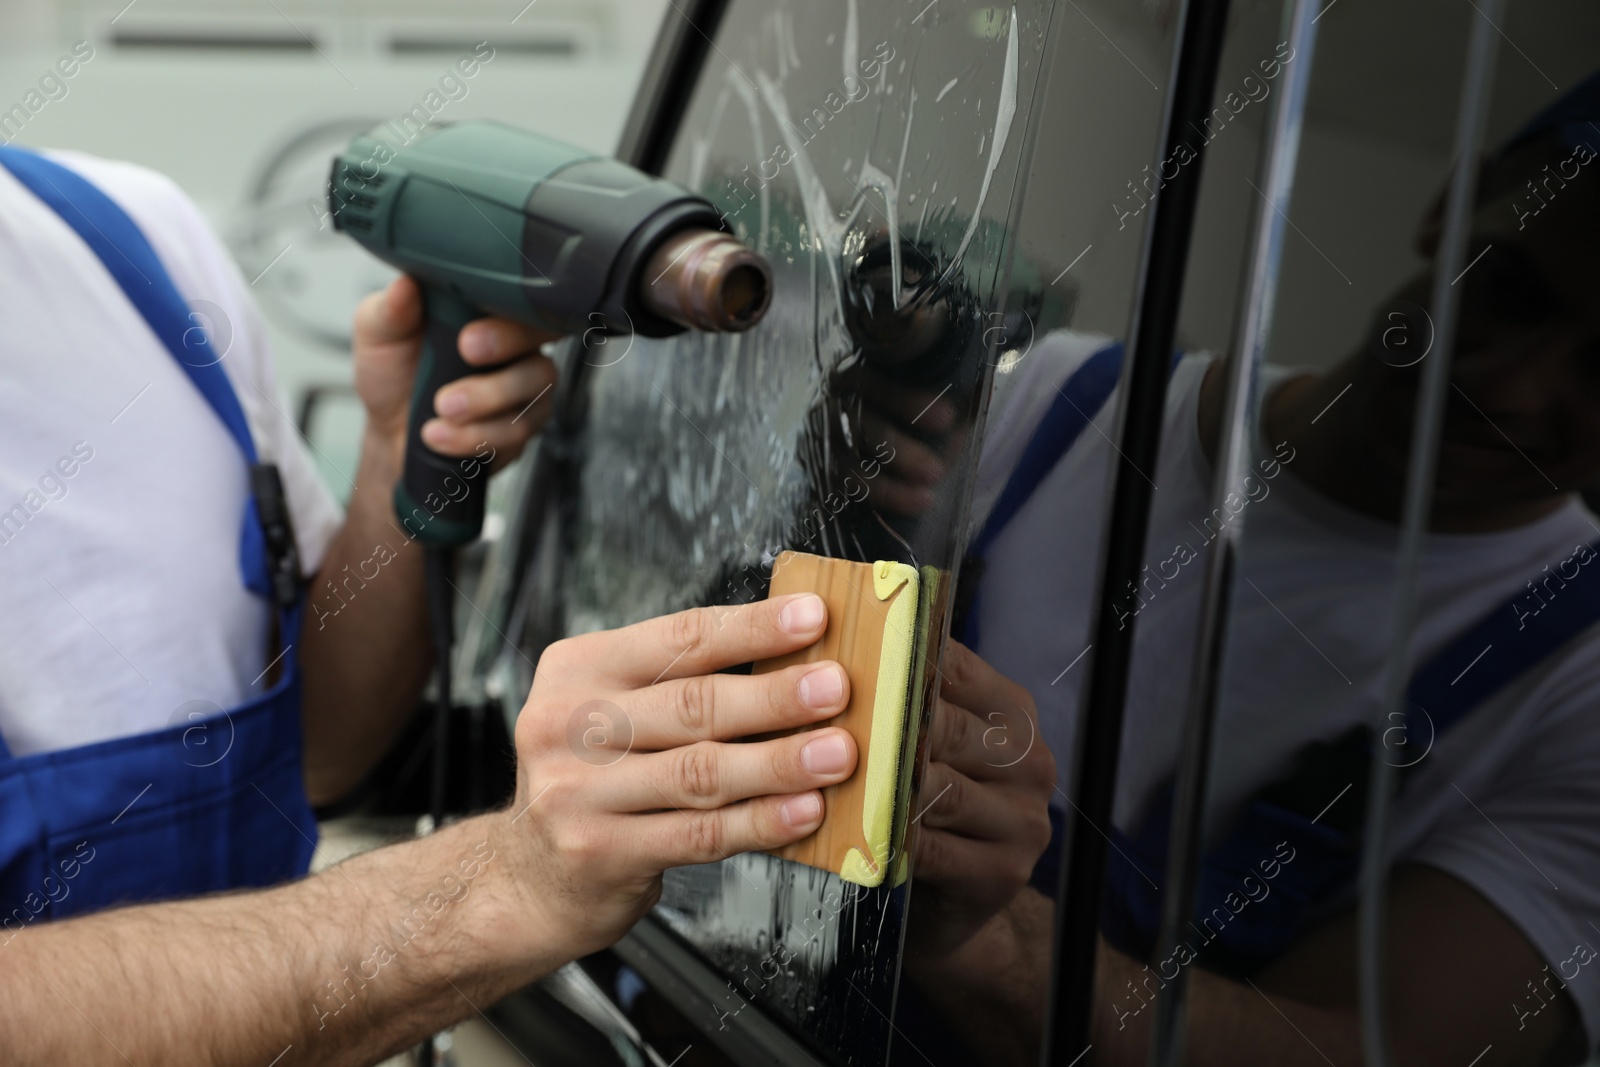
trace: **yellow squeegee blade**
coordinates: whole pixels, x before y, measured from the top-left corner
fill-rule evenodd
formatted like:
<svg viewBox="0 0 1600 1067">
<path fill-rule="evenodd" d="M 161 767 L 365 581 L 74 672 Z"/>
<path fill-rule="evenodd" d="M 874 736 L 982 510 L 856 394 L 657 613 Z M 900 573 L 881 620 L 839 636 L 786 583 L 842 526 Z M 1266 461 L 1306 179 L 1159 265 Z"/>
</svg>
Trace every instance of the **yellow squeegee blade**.
<svg viewBox="0 0 1600 1067">
<path fill-rule="evenodd" d="M 818 594 L 829 607 L 828 625 L 821 640 L 801 652 L 757 663 L 753 673 L 763 673 L 797 664 L 829 659 L 842 663 L 850 682 L 850 700 L 839 716 L 813 726 L 840 726 L 852 734 L 858 747 L 858 768 L 847 781 L 823 790 L 826 812 L 822 826 L 806 839 L 776 851 L 776 855 L 836 873 L 845 880 L 868 887 L 882 884 L 889 869 L 891 841 L 897 828 L 897 801 L 904 797 L 900 781 L 918 618 L 918 571 L 907 565 L 890 561 L 860 563 L 784 551 L 774 564 L 770 598 L 804 591 Z"/>
</svg>

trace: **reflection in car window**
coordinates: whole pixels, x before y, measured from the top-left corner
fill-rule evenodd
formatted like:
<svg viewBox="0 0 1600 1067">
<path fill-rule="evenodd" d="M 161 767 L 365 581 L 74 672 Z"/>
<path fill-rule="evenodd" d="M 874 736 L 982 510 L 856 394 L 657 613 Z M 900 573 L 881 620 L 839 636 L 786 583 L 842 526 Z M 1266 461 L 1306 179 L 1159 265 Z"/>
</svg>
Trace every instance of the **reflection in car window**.
<svg viewBox="0 0 1600 1067">
<path fill-rule="evenodd" d="M 1600 193 L 1585 171 L 1600 144 L 1600 89 L 1592 46 L 1551 23 L 1526 24 L 1556 82 L 1520 66 L 1497 89 L 1488 145 L 1468 214 L 1469 241 L 1459 264 L 1441 263 L 1444 186 L 1451 171 L 1457 101 L 1411 82 L 1372 75 L 1373 41 L 1394 28 L 1371 12 L 1333 10 L 1317 60 L 1275 322 L 1255 406 L 1244 413 L 1252 456 L 1238 484 L 1217 485 L 1214 469 L 1229 337 L 1195 295 L 1207 290 L 1205 233 L 1263 193 L 1224 164 L 1209 172 L 1178 353 L 1170 380 L 1144 577 L 1111 600 L 1137 634 L 1106 889 L 1095 1062 L 1143 1063 L 1153 1015 L 1181 973 L 1192 988 L 1185 1040 L 1188 1063 L 1360 1062 L 1355 897 L 1369 775 L 1374 759 L 1398 769 L 1387 884 L 1390 1028 L 1402 1063 L 1577 1063 L 1596 1039 L 1600 984 L 1583 977 L 1597 934 L 1600 801 L 1585 770 L 1600 742 L 1593 710 L 1600 597 L 1586 582 L 1600 521 L 1579 495 L 1600 477 L 1594 434 L 1594 241 L 1600 229 Z M 1232 525 L 1245 531 L 1231 585 L 1199 888 L 1175 952 L 1160 954 L 1156 941 L 1173 817 L 1173 780 L 1192 693 L 1203 572 L 1220 531 Z M 1424 369 L 1448 359 L 1443 426 L 1416 583 L 1416 627 L 1396 633 L 1400 528 Z M 1006 559 L 1025 559 L 1050 537 L 1066 559 L 1092 538 L 1069 495 L 1106 441 L 1079 436 L 994 547 Z M 1015 621 L 1041 577 L 1019 571 L 992 616 L 1010 655 L 1039 625 Z M 1087 368 L 1109 351 L 1110 337 L 1050 336 L 1068 368 Z M 1460 291 L 1456 341 L 1435 347 L 1434 292 L 1441 282 Z M 1415 32 L 1462 42 L 1481 14 L 1465 11 Z M 1404 711 L 1382 719 L 1386 682 L 1400 664 Z M 1074 723 L 1041 709 L 1045 739 L 1069 745 Z M 1458 46 L 1437 84 L 1459 85 L 1464 54 Z M 1074 369 L 1053 380 L 1070 393 Z M 1027 684 L 1044 684 L 1041 658 Z"/>
<path fill-rule="evenodd" d="M 1600 520 L 1579 494 L 1600 484 L 1600 331 L 1593 250 L 1600 231 L 1600 99 L 1592 22 L 1575 8 L 1505 19 L 1486 157 L 1476 181 L 1455 344 L 1437 351 L 1431 316 L 1463 58 L 1476 7 L 1425 17 L 1343 3 L 1324 10 L 1264 368 L 1242 422 L 1251 447 L 1245 478 L 1216 484 L 1222 382 L 1233 352 L 1262 141 L 1287 68 L 1312 60 L 1286 45 L 1280 3 L 1236 3 L 1203 140 L 1206 166 L 1162 428 L 1143 577 L 1126 589 L 1101 590 L 1100 561 L 1118 430 L 1118 384 L 1150 194 L 1188 158 L 1155 159 L 1176 5 L 1110 3 L 876 6 L 830 2 L 729 5 L 664 170 L 711 198 L 778 272 L 774 310 L 752 333 L 591 346 L 569 471 L 515 615 L 529 659 L 552 637 L 762 595 L 780 549 L 920 566 L 935 593 L 911 705 L 925 712 L 907 798 L 912 881 L 863 891 L 821 872 L 759 855 L 671 873 L 657 916 L 726 978 L 695 1027 L 715 1032 L 749 1011 L 776 1016 L 831 1062 L 990 1063 L 1036 1063 L 1049 981 L 1064 818 L 1075 792 L 1073 747 L 1085 716 L 1094 608 L 1102 594 L 1136 637 L 1109 850 L 1091 1063 L 1144 1063 L 1155 1005 L 1181 973 L 1192 987 L 1185 1039 L 1190 1064 L 1362 1062 L 1356 986 L 1356 870 L 1373 758 L 1399 769 L 1389 885 L 1392 1029 L 1404 1063 L 1577 1063 L 1600 1036 L 1596 679 Z M 1179 952 L 1155 952 L 1174 793 L 1213 544 L 1227 528 L 1244 531 L 1229 587 L 1198 896 Z M 1423 369 L 1451 360 L 1414 632 L 1394 633 L 1399 532 Z M 1384 683 L 1397 661 L 1406 673 L 1406 713 L 1382 722 Z"/>
<path fill-rule="evenodd" d="M 787 548 L 860 561 L 893 560 L 922 568 L 929 612 L 920 630 L 938 641 L 981 415 L 1001 338 L 1047 313 L 1044 286 L 1035 286 L 1027 308 L 1008 302 L 1004 281 L 1012 209 L 1046 27 L 1043 2 L 1001 7 L 942 3 L 921 11 L 837 0 L 824 4 L 732 4 L 724 16 L 663 173 L 712 199 L 732 229 L 770 257 L 776 277 L 774 304 L 760 327 L 740 335 L 613 340 L 587 350 L 582 432 L 569 445 L 575 458 L 558 548 L 533 566 L 543 577 L 525 591 L 523 641 L 531 651 L 554 636 L 623 624 L 692 605 L 734 603 L 764 597 L 775 554 Z M 887 1054 L 906 887 L 863 890 L 820 871 L 766 856 L 740 856 L 719 864 L 670 872 L 657 915 L 727 977 L 725 992 L 698 1023 L 715 1030 L 750 1010 L 778 1015 L 840 1063 L 880 1063 Z M 911 707 L 926 707 L 938 672 L 925 655 L 912 682 Z"/>
</svg>

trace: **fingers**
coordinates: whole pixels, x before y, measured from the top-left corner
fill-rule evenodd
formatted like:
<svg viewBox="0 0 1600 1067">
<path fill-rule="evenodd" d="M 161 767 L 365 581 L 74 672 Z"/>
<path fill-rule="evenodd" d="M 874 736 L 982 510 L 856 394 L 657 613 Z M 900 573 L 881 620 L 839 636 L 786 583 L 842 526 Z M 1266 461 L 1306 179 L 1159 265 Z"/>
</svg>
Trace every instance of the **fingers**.
<svg viewBox="0 0 1600 1067">
<path fill-rule="evenodd" d="M 1019 709 L 1030 718 L 1034 716 L 1034 703 L 1027 690 L 1002 674 L 958 641 L 950 640 L 940 664 L 941 697 L 983 718 L 991 712 L 1014 712 Z"/>
<path fill-rule="evenodd" d="M 433 400 L 438 416 L 423 424 L 423 441 L 443 455 L 469 455 L 486 442 L 500 452 L 515 452 L 540 430 L 553 407 L 553 387 L 557 373 L 553 361 L 536 355 L 495 371 L 469 376 L 441 388 Z"/>
<path fill-rule="evenodd" d="M 825 662 L 792 666 L 783 670 L 754 676 L 716 674 L 666 681 L 638 693 L 639 710 L 633 714 L 634 748 L 654 752 L 702 740 L 730 740 L 814 723 L 842 712 L 849 699 L 849 677 L 837 663 Z"/>
<path fill-rule="evenodd" d="M 502 413 L 519 411 L 535 399 L 544 397 L 557 378 L 554 361 L 542 356 L 532 356 L 517 361 L 501 369 L 468 376 L 440 388 L 435 395 L 434 406 L 438 416 L 459 424 L 485 419 Z"/>
<path fill-rule="evenodd" d="M 895 422 L 923 433 L 938 434 L 950 430 L 958 421 L 958 411 L 948 394 L 913 388 L 906 388 L 905 383 L 875 375 L 879 387 L 864 389 L 864 399 L 869 406 L 878 409 Z"/>
<path fill-rule="evenodd" d="M 892 421 L 925 433 L 937 434 L 950 430 L 958 422 L 960 413 L 947 390 L 941 392 L 909 386 L 902 378 L 886 374 L 867 364 L 858 364 L 838 377 L 846 395 L 859 395 L 864 407 L 877 409 Z"/>
<path fill-rule="evenodd" d="M 904 515 L 921 515 L 936 506 L 938 489 L 945 481 L 950 469 L 949 461 L 918 437 L 904 432 L 895 424 L 868 412 L 860 417 L 861 440 L 882 442 L 891 448 L 892 459 L 884 463 L 881 475 L 870 484 L 871 506 L 886 513 Z"/>
<path fill-rule="evenodd" d="M 1019 813 L 1015 801 L 1004 788 L 984 785 L 942 762 L 929 762 L 921 787 L 919 820 L 926 828 L 943 830 L 967 838 L 995 841 L 1005 840 L 1016 832 Z"/>
<path fill-rule="evenodd" d="M 839 783 L 853 772 L 858 755 L 853 738 L 843 729 L 828 728 L 750 744 L 702 742 L 660 753 L 636 754 L 614 766 L 608 788 L 608 805 L 618 812 L 644 812 L 665 808 L 707 810 L 721 808 L 756 796 L 792 794 Z"/>
<path fill-rule="evenodd" d="M 744 663 L 786 654 L 813 644 L 823 633 L 827 616 L 825 603 L 813 594 L 796 594 L 740 606 L 692 609 L 601 634 L 586 635 L 566 641 L 575 660 L 614 679 L 621 688 L 637 688 L 668 680 L 709 674 Z"/>
<path fill-rule="evenodd" d="M 1006 899 L 1029 880 L 1040 853 L 1019 849 L 1008 845 L 973 839 L 937 829 L 926 829 L 917 834 L 912 850 L 915 876 L 917 880 L 947 888 L 966 887 L 974 896 Z"/>
<path fill-rule="evenodd" d="M 543 422 L 531 423 L 525 418 L 514 424 L 507 418 L 458 426 L 436 418 L 425 423 L 422 433 L 423 439 L 430 448 L 442 455 L 452 457 L 489 456 L 495 470 L 516 457 L 527 443 L 542 427 Z"/>
<path fill-rule="evenodd" d="M 464 327 L 458 337 L 458 349 L 466 363 L 482 366 L 490 366 L 536 352 L 544 344 L 559 339 L 559 335 L 505 318 L 492 317 L 477 320 Z"/>
<path fill-rule="evenodd" d="M 608 853 L 634 870 L 655 873 L 668 867 L 718 860 L 740 852 L 778 847 L 813 833 L 823 817 L 820 790 L 853 774 L 859 753 L 847 732 L 832 727 L 739 745 L 709 739 L 793 728 L 837 713 L 849 699 L 849 681 L 836 663 L 800 665 L 758 676 L 707 676 L 730 666 L 798 651 L 821 637 L 828 617 L 824 602 L 813 594 L 799 594 L 731 608 L 691 610 L 612 631 L 574 637 L 552 644 L 541 656 L 527 706 L 515 727 L 521 780 L 541 782 L 549 797 L 539 818 L 586 841 L 596 833 L 609 835 Z M 613 760 L 593 759 L 583 709 L 593 700 L 608 703 L 627 728 L 616 732 L 620 754 Z"/>
<path fill-rule="evenodd" d="M 951 640 L 941 663 L 941 690 L 930 729 L 932 759 L 946 764 L 978 782 L 1006 782 L 1028 790 L 1051 791 L 1056 780 L 1055 760 L 1040 731 L 1036 706 L 1027 690 L 1008 679 L 960 643 Z"/>
<path fill-rule="evenodd" d="M 433 397 L 436 417 L 423 424 L 422 439 L 441 455 L 460 456 L 475 454 L 484 443 L 511 458 L 543 427 L 553 407 L 552 389 L 556 379 L 555 364 L 536 350 L 558 336 L 505 318 L 484 318 L 467 324 L 458 335 L 458 349 L 467 364 L 499 368 L 466 377 L 440 388 Z"/>
<path fill-rule="evenodd" d="M 886 465 L 886 471 L 911 486 L 933 487 L 943 483 L 951 467 L 950 460 L 919 438 L 903 431 L 899 425 L 868 412 L 860 419 L 863 440 L 887 442 L 894 449 L 894 459 Z"/>
<path fill-rule="evenodd" d="M 643 863 L 654 869 L 715 862 L 739 853 L 779 848 L 813 833 L 821 823 L 824 807 L 821 794 L 813 791 L 790 796 L 767 796 L 712 811 L 672 811 L 637 817 L 630 826 L 633 850 Z"/>
<path fill-rule="evenodd" d="M 1006 771 L 1024 761 L 1036 746 L 1042 746 L 1034 719 L 1020 706 L 992 711 L 982 718 L 941 697 L 936 703 L 931 728 L 931 757 L 977 780 L 991 781 L 1008 777 Z"/>
<path fill-rule="evenodd" d="M 873 489 L 870 506 L 875 510 L 891 516 L 915 517 L 925 515 L 937 505 L 937 493 L 932 489 L 924 487 L 912 487 L 885 475 Z"/>
</svg>

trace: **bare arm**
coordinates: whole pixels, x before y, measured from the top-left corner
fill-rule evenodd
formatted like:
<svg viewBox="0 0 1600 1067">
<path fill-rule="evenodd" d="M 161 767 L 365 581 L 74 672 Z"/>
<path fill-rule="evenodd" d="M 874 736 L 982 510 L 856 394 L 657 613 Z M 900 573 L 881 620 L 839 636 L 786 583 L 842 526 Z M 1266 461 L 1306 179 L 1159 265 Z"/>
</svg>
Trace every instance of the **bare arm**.
<svg viewBox="0 0 1600 1067">
<path fill-rule="evenodd" d="M 1029 694 L 958 642 L 950 641 L 941 668 L 941 687 L 930 730 L 930 762 L 922 783 L 914 841 L 915 881 L 906 944 L 906 968 L 923 992 L 985 1063 L 1021 1066 L 1035 1064 L 1046 1002 L 1054 904 L 1027 883 L 1051 836 L 1048 806 L 1056 778 L 1055 762 L 1039 733 L 1036 710 Z"/>
<path fill-rule="evenodd" d="M 1547 973 L 1543 959 L 1515 926 L 1490 903 L 1461 881 L 1431 867 L 1408 867 L 1397 872 L 1389 893 L 1389 1015 L 1396 1061 L 1403 1067 L 1494 1067 L 1539 1064 L 1577 1017 L 1568 995 L 1552 989 L 1546 1009 L 1521 1019 L 1515 1007 L 1528 1002 L 1527 982 L 1538 984 Z M 1195 1067 L 1271 1064 L 1287 1067 L 1362 1063 L 1356 996 L 1355 916 L 1349 915 L 1311 934 L 1251 984 L 1233 982 L 1199 970 L 1191 975 L 1187 1062 Z M 1098 966 L 1095 1029 L 1098 1064 L 1143 1065 L 1153 1010 L 1138 1011 L 1132 988 L 1148 989 L 1150 970 L 1102 944 Z"/>
<path fill-rule="evenodd" d="M 1030 696 L 954 641 L 943 663 L 945 677 L 931 730 L 931 754 L 914 845 L 916 883 L 906 942 L 906 972 L 987 1063 L 1029 1065 L 1037 1058 L 1050 975 L 1054 903 L 1025 884 L 1050 831 L 1043 815 L 1055 778 L 1053 760 L 1036 741 L 1036 717 Z M 1576 1010 L 1555 974 L 1513 922 L 1467 884 L 1433 867 L 1411 866 L 1396 871 L 1389 892 L 1389 1013 L 1395 1054 L 1400 1067 L 1485 1067 L 1539 1064 L 1576 1023 Z M 1235 982 L 1205 971 L 1204 947 L 1182 968 L 1171 961 L 1146 966 L 1102 943 L 1098 956 L 1092 1062 L 1117 1067 L 1144 1067 L 1156 1000 L 1169 994 L 1164 980 L 1188 968 L 1187 1063 L 1194 1067 L 1357 1065 L 1362 1059 L 1357 1003 L 1356 918 L 1351 913 L 1309 934 L 1252 982 Z"/>
<path fill-rule="evenodd" d="M 1515 927 L 1477 893 L 1450 875 L 1416 866 L 1398 874 L 1391 891 L 1389 1009 L 1396 1063 L 1404 1067 L 1525 1067 L 1542 1062 L 1576 1020 L 1575 1007 L 1549 978 L 1543 960 Z M 1352 1067 L 1363 1062 L 1356 998 L 1354 916 L 1348 916 L 1310 935 L 1252 983 L 1231 981 L 1191 965 L 1185 1062 L 1194 1067 Z M 990 1062 L 1021 1065 L 1036 1062 L 1049 974 L 1054 903 L 1027 888 L 969 941 L 939 962 L 938 971 L 915 976 L 951 1022 Z M 1145 1067 L 1156 1002 L 1168 993 L 1160 975 L 1177 973 L 1173 965 L 1148 967 L 1102 943 L 1098 954 L 1092 1062 L 1100 1067 Z M 1547 999 L 1545 1009 L 1531 1012 L 1530 980 Z"/>
<path fill-rule="evenodd" d="M 0 951 L 0 1059 L 13 1063 L 100 1064 L 201 1062 L 261 1066 L 283 1052 L 280 1064 L 362 1064 L 375 1062 L 558 966 L 570 952 L 562 932 L 519 905 L 513 859 L 507 858 L 507 815 L 465 821 L 427 838 L 361 856 L 320 875 L 270 891 L 124 909 L 57 924 L 26 928 Z"/>
<path fill-rule="evenodd" d="M 755 677 L 712 673 L 733 665 L 784 654 L 813 643 L 826 623 L 820 599 L 804 595 L 719 611 L 704 609 L 558 643 L 545 652 L 515 734 L 519 759 L 517 797 L 507 811 L 467 820 L 422 840 L 374 852 L 280 889 L 118 910 L 22 931 L 0 946 L 0 1063 L 285 1065 L 370 1063 L 570 960 L 611 944 L 659 898 L 662 870 L 790 843 L 814 831 L 823 816 L 820 788 L 844 780 L 854 768 L 856 752 L 848 733 L 832 726 L 797 734 L 792 729 L 836 716 L 848 699 L 848 682 L 836 663 L 807 664 Z M 626 731 L 597 732 L 584 728 L 599 708 Z M 759 742 L 731 743 L 733 739 L 779 731 L 786 735 Z"/>
<path fill-rule="evenodd" d="M 304 691 L 302 709 L 305 786 L 313 804 L 327 803 L 345 794 L 381 759 L 413 710 L 433 664 L 423 594 L 423 550 L 406 538 L 393 521 L 390 494 L 399 475 L 401 454 L 395 443 L 368 431 L 344 526 L 330 543 L 321 568 L 308 588 L 300 651 Z"/>
<path fill-rule="evenodd" d="M 357 389 L 369 415 L 358 471 L 346 518 L 310 585 L 300 652 L 304 678 L 305 783 L 313 803 L 326 803 L 345 794 L 382 758 L 414 708 L 433 661 L 423 594 L 423 550 L 411 542 L 393 517 L 392 492 L 401 472 L 410 395 L 421 350 L 421 304 L 415 284 L 403 277 L 385 292 L 367 297 L 357 311 L 353 348 Z M 473 363 L 510 365 L 442 389 L 436 404 L 450 394 L 466 398 L 465 406 L 435 420 L 428 443 L 443 454 L 466 457 L 493 455 L 496 467 L 514 458 L 547 417 L 554 366 L 534 352 L 550 336 L 501 318 L 476 322 L 462 331 L 463 356 Z M 468 339 L 485 343 L 473 349 Z"/>
<path fill-rule="evenodd" d="M 1049 978 L 1053 947 L 1054 901 L 1026 885 L 1015 898 L 966 941 L 942 956 L 920 957 L 908 938 L 907 969 L 922 991 L 967 1046 L 993 1067 L 1033 1067 L 1037 1064 L 1049 991 Z"/>
</svg>

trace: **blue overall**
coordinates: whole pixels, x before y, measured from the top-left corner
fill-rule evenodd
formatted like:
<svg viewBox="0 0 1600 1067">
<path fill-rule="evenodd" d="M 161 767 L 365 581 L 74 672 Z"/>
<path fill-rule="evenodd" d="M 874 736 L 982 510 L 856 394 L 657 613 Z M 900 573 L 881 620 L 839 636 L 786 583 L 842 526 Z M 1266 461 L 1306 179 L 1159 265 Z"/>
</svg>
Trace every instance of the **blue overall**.
<svg viewBox="0 0 1600 1067">
<path fill-rule="evenodd" d="M 1306 745 L 1297 756 L 1292 773 L 1258 791 L 1202 861 L 1193 921 L 1204 942 L 1209 967 L 1247 975 L 1286 950 L 1315 918 L 1350 889 L 1358 869 L 1365 779 L 1373 750 L 1371 729 L 1360 726 L 1337 739 Z M 1519 618 L 1510 598 L 1455 638 L 1414 674 L 1407 688 L 1408 720 L 1423 709 L 1436 739 L 1499 691 L 1600 620 L 1600 578 L 1587 568 L 1535 616 Z M 1148 817 L 1131 834 L 1112 827 L 1101 928 L 1109 943 L 1138 958 L 1149 959 L 1156 943 L 1172 811 L 1172 782 L 1168 779 L 1147 805 Z M 1013 519 L 1107 401 L 1118 382 L 1123 352 L 1115 343 L 1095 353 L 1067 381 L 1029 441 L 970 553 L 979 563 L 1003 528 Z M 1052 807 L 1053 840 L 1035 870 L 1032 884 L 1050 896 L 1055 894 L 1062 852 L 1063 814 Z M 1260 883 L 1264 861 L 1277 870 L 1268 895 L 1236 910 L 1226 903 L 1246 895 L 1248 876 Z M 962 636 L 975 647 L 978 634 L 973 610 Z M 1427 737 L 1420 723 L 1407 722 L 1408 737 Z M 1292 848 L 1292 862 L 1275 863 Z M 1225 919 L 1207 925 L 1207 917 L 1226 915 Z M 1351 795 L 1333 806 L 1347 786 Z"/>
<path fill-rule="evenodd" d="M 276 883 L 306 872 L 318 831 L 303 788 L 301 768 L 300 681 L 296 654 L 302 606 L 293 549 L 276 471 L 260 463 L 241 406 L 198 323 L 138 226 L 102 192 L 75 172 L 30 151 L 0 146 L 0 163 L 83 238 L 225 425 L 249 465 L 253 492 L 241 535 L 240 568 L 246 585 L 276 607 L 280 656 L 270 690 L 220 715 L 148 733 L 16 758 L 0 739 L 0 912 L 1 944 L 30 922 L 57 919 L 115 905 Z"/>
</svg>

